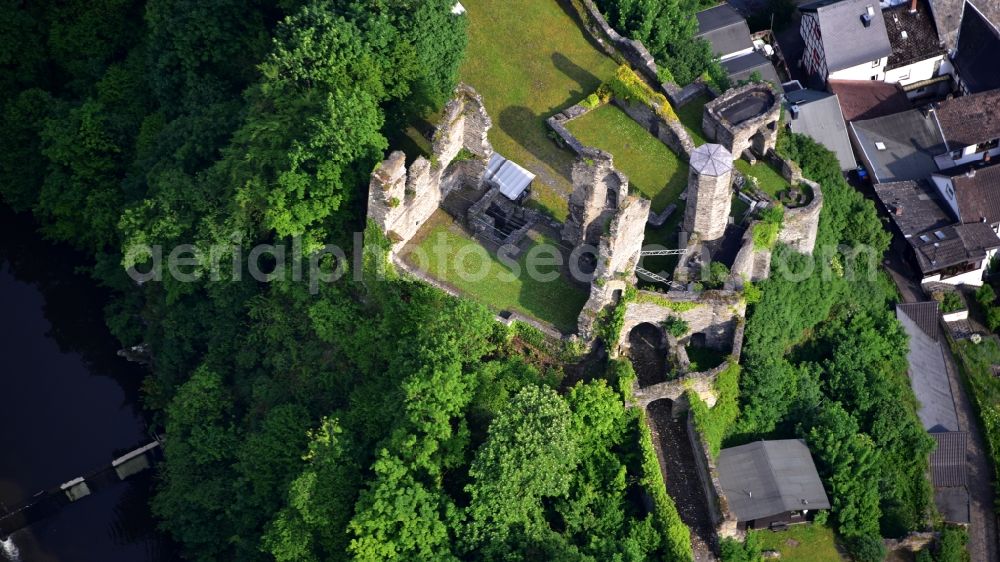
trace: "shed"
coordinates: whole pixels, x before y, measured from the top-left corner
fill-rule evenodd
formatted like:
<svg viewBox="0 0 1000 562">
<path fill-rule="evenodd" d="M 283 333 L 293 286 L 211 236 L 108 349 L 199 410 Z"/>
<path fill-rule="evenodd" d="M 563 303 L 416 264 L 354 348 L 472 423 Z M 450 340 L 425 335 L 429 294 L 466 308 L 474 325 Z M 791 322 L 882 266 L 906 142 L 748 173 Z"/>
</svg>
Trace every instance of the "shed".
<svg viewBox="0 0 1000 562">
<path fill-rule="evenodd" d="M 830 150 L 836 155 L 842 170 L 851 170 L 857 166 L 837 94 L 808 89 L 801 89 L 786 94 L 785 101 L 789 108 L 789 127 L 793 132 L 807 135 Z"/>
<path fill-rule="evenodd" d="M 739 529 L 767 528 L 777 525 L 807 522 L 809 513 L 815 510 L 830 509 L 830 504 L 807 446 L 802 439 L 761 441 L 721 450 L 718 460 L 719 479 L 730 509 L 736 517 Z"/>
<path fill-rule="evenodd" d="M 931 478 L 934 489 L 935 504 L 945 521 L 954 524 L 968 524 L 970 520 L 970 498 L 967 486 L 967 449 L 968 433 L 959 431 L 948 431 L 930 433 L 938 445 L 930 456 Z"/>
<path fill-rule="evenodd" d="M 496 185 L 504 196 L 511 200 L 517 200 L 522 197 L 529 186 L 536 176 L 514 162 L 504 157 L 495 151 L 490 158 L 487 165 L 484 179 Z"/>
</svg>

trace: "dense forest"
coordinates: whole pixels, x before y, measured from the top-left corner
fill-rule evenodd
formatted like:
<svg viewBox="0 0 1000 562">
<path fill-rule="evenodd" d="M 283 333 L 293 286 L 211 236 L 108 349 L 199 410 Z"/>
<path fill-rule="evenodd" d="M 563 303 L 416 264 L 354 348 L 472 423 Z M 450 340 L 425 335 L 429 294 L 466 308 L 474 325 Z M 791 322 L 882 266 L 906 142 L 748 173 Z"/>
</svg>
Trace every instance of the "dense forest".
<svg viewBox="0 0 1000 562">
<path fill-rule="evenodd" d="M 104 313 L 122 346 L 147 345 L 153 362 L 143 395 L 169 439 L 153 510 L 190 560 L 690 560 L 690 545 L 644 439 L 642 413 L 623 407 L 632 376 L 628 363 L 609 364 L 606 377 L 569 385 L 552 350 L 520 331 L 497 324 L 485 308 L 390 274 L 321 285 L 317 293 L 293 279 L 216 281 L 202 274 L 193 282 L 133 283 L 123 267 L 148 265 L 129 249 L 138 244 L 240 245 L 299 241 L 306 252 L 364 229 L 362 210 L 368 175 L 388 147 L 386 134 L 442 105 L 454 85 L 465 46 L 465 20 L 450 13 L 452 0 L 309 1 L 287 0 L 70 0 L 56 4 L 7 1 L 0 7 L 1 197 L 16 211 L 32 213 L 47 238 L 68 242 L 94 258 L 91 276 L 116 294 Z M 694 410 L 717 444 L 795 435 L 808 440 L 834 504 L 830 520 L 860 560 L 874 560 L 882 553 L 879 538 L 921 527 L 930 505 L 924 473 L 931 443 L 920 428 L 905 375 L 905 338 L 891 313 L 893 289 L 881 274 L 845 276 L 853 264 L 833 255 L 814 262 L 780 247 L 776 259 L 802 275 L 768 281 L 749 314 L 743 369 L 727 372 L 719 408 Z M 872 206 L 844 182 L 831 154 L 803 137 L 788 135 L 780 147 L 825 187 L 819 246 L 867 245 L 880 255 L 889 242 Z M 611 23 L 641 26 L 652 49 L 676 60 L 674 73 L 693 79 L 707 68 L 708 60 L 638 11 L 621 9 Z M 377 252 L 355 268 L 381 268 Z M 638 499 L 651 494 L 653 510 Z"/>
<path fill-rule="evenodd" d="M 689 539 L 659 481 L 657 509 L 648 514 L 638 489 L 660 476 L 649 450 L 639 449 L 640 413 L 625 409 L 617 377 L 566 387 L 551 362 L 527 361 L 524 349 L 533 339 L 496 323 L 484 308 L 394 276 L 322 285 L 314 296 L 305 282 L 210 279 L 182 283 L 170 277 L 136 287 L 122 266 L 145 266 L 148 258 L 128 251 L 134 244 L 277 244 L 297 237 L 306 252 L 325 242 L 344 242 L 364 227 L 362 207 L 368 175 L 387 147 L 386 133 L 440 105 L 453 88 L 466 41 L 464 18 L 450 14 L 451 1 L 324 2 L 225 0 L 209 4 L 184 0 L 81 0 L 59 3 L 4 2 L 2 56 L 3 138 L 0 193 L 11 208 L 33 214 L 47 238 L 69 242 L 94 257 L 93 278 L 117 292 L 105 315 L 122 345 L 148 344 L 154 373 L 144 382 L 145 401 L 165 429 L 165 460 L 152 509 L 191 560 L 398 560 L 499 559 L 630 560 L 690 558 Z M 363 267 L 379 267 L 377 253 Z"/>
</svg>

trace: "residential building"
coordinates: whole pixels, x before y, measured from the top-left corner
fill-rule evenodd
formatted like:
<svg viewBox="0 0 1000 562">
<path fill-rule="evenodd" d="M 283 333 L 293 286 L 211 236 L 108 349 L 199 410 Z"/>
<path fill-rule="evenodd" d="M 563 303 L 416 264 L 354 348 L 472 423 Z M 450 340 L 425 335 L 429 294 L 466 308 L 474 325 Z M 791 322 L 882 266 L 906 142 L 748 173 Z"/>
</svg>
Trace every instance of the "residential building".
<svg viewBox="0 0 1000 562">
<path fill-rule="evenodd" d="M 884 81 L 888 83 L 897 83 L 902 86 L 908 97 L 915 98 L 938 96 L 942 97 L 950 92 L 953 68 L 947 56 L 947 52 L 939 38 L 930 12 L 923 0 L 913 0 L 908 3 L 889 8 L 883 11 L 887 34 L 892 50 L 886 64 Z"/>
<path fill-rule="evenodd" d="M 746 20 L 731 5 L 723 3 L 718 6 L 696 13 L 699 29 L 695 37 L 707 40 L 711 44 L 714 55 L 718 56 L 730 79 L 734 83 L 749 79 L 756 72 L 765 80 L 778 84 L 782 83 L 770 59 L 755 48 Z M 763 45 L 763 49 L 769 48 Z"/>
<path fill-rule="evenodd" d="M 871 119 L 850 122 L 849 135 L 857 155 L 875 183 L 925 179 L 938 172 L 973 163 L 987 163 L 1000 155 L 1000 89 L 955 98 L 921 108 Z"/>
<path fill-rule="evenodd" d="M 874 186 L 878 199 L 892 220 L 894 231 L 908 243 L 910 261 L 920 273 L 921 283 L 941 282 L 954 285 L 966 284 L 978 286 L 982 284 L 983 274 L 990 260 L 1000 246 L 1000 238 L 991 226 L 982 222 L 963 223 L 950 213 L 948 205 L 928 180 L 908 180 L 906 181 L 879 183 Z"/>
<path fill-rule="evenodd" d="M 997 24 L 992 22 L 978 9 L 969 2 L 965 6 L 958 34 L 956 51 L 952 59 L 958 84 L 963 93 L 969 94 L 1000 88 L 1000 35 L 1000 31 Z"/>
<path fill-rule="evenodd" d="M 988 166 L 969 165 L 933 174 L 931 180 L 943 199 L 960 222 L 982 222 L 991 226 L 995 232 L 1000 233 L 1000 163 Z"/>
<path fill-rule="evenodd" d="M 720 450 L 717 464 L 720 483 L 730 509 L 736 518 L 738 530 L 757 529 L 807 522 L 811 512 L 830 508 L 830 504 L 808 448 L 802 439 L 787 439 L 785 440 L 760 441 Z"/>
<path fill-rule="evenodd" d="M 875 0 L 818 0 L 800 7 L 801 17 L 800 33 L 804 41 L 803 63 L 808 73 L 817 77 L 824 82 L 831 79 L 884 81 L 888 58 L 892 53 L 881 8 Z"/>
<path fill-rule="evenodd" d="M 963 21 L 966 5 L 971 5 L 987 20 L 1000 27 L 1000 3 L 995 0 L 929 0 L 931 11 L 935 21 L 937 30 L 947 49 L 952 50 L 956 49 L 960 32 L 960 28 Z"/>
<path fill-rule="evenodd" d="M 785 101 L 787 109 L 786 116 L 788 126 L 791 131 L 809 136 L 836 154 L 842 170 L 853 170 L 857 165 L 848 135 L 838 96 L 831 93 L 808 89 L 800 89 L 785 93 Z"/>
<path fill-rule="evenodd" d="M 844 118 L 846 122 L 871 119 L 912 109 L 912 105 L 898 84 L 889 84 L 881 81 L 859 80 L 830 80 L 827 85 L 829 90 L 838 96 Z"/>
</svg>

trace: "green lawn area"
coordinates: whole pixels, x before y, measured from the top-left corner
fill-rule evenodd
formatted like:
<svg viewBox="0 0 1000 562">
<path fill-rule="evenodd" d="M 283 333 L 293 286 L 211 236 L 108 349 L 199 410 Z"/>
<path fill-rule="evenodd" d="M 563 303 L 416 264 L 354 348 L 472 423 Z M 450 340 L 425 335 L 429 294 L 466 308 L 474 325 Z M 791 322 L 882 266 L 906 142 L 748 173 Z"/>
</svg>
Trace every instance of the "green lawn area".
<svg viewBox="0 0 1000 562">
<path fill-rule="evenodd" d="M 681 122 L 688 131 L 695 146 L 699 146 L 708 142 L 702 134 L 702 123 L 704 108 L 705 104 L 709 101 L 706 96 L 702 95 L 693 99 L 680 108 L 675 110 Z"/>
<path fill-rule="evenodd" d="M 572 284 L 560 274 L 553 280 L 534 279 L 527 274 L 526 259 L 530 249 L 522 253 L 517 262 L 521 275 L 511 276 L 512 270 L 490 253 L 478 242 L 466 234 L 447 214 L 439 210 L 422 228 L 404 259 L 432 276 L 445 282 L 472 298 L 496 310 L 513 310 L 552 324 L 562 331 L 567 333 L 575 330 L 577 317 L 588 296 L 586 292 Z M 539 267 L 535 269 L 542 274 L 559 273 L 557 266 Z M 538 239 L 535 244 L 544 243 L 545 239 Z"/>
<path fill-rule="evenodd" d="M 840 562 L 844 560 L 836 550 L 833 530 L 827 527 L 813 524 L 802 524 L 789 527 L 786 531 L 758 531 L 762 546 L 764 550 L 775 550 L 781 553 L 781 562 Z"/>
<path fill-rule="evenodd" d="M 1000 379 L 992 374 L 992 365 L 1000 365 L 1000 348 L 992 336 L 985 336 L 979 345 L 967 340 L 956 341 L 953 345 L 966 385 L 970 392 L 988 443 L 988 449 L 992 459 L 996 473 L 1000 473 Z"/>
<path fill-rule="evenodd" d="M 494 149 L 536 174 L 533 190 L 536 201 L 561 221 L 568 215 L 566 199 L 571 190 L 570 174 L 574 156 L 569 150 L 559 148 L 548 136 L 546 118 L 574 104 L 592 92 L 606 79 L 613 75 L 617 64 L 588 39 L 568 1 L 546 0 L 463 0 L 469 20 L 469 41 L 466 58 L 460 71 L 460 79 L 474 87 L 482 96 L 494 123 L 489 135 Z"/>
<path fill-rule="evenodd" d="M 736 167 L 740 172 L 746 176 L 756 178 L 760 189 L 771 196 L 777 199 L 777 194 L 790 188 L 790 184 L 783 177 L 780 172 L 764 161 L 758 159 L 757 163 L 751 166 L 746 160 L 740 158 L 736 163 Z"/>
<path fill-rule="evenodd" d="M 687 166 L 673 152 L 616 106 L 609 103 L 570 122 L 568 126 L 571 131 L 583 144 L 605 150 L 613 155 L 615 167 L 627 175 L 634 190 L 652 200 L 652 212 L 659 212 L 675 201 L 686 186 L 687 178 Z"/>
</svg>

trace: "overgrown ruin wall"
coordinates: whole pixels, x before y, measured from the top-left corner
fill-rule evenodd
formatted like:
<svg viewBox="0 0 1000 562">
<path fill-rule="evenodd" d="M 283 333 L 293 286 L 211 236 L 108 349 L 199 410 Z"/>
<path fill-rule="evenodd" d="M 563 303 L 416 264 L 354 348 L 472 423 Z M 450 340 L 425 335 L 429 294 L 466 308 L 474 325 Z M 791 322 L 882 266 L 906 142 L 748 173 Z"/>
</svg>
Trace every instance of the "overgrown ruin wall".
<svg viewBox="0 0 1000 562">
<path fill-rule="evenodd" d="M 800 182 L 808 185 L 812 192 L 812 199 L 809 204 L 799 208 L 786 209 L 782 227 L 777 239 L 778 243 L 786 244 L 801 253 L 811 255 L 813 252 L 818 232 L 818 228 L 823 201 L 823 194 L 819 184 L 808 179 L 801 179 Z"/>
<path fill-rule="evenodd" d="M 692 334 L 705 333 L 705 346 L 729 352 L 734 346 L 734 335 L 738 324 L 745 313 L 745 304 L 740 293 L 731 291 L 705 291 L 701 292 L 671 291 L 664 293 L 639 290 L 637 299 L 626 304 L 625 319 L 621 333 L 620 348 L 625 351 L 629 346 L 627 335 L 639 324 L 648 323 L 658 326 L 670 317 L 677 317 L 687 322 L 689 329 L 688 334 L 679 340 L 680 345 L 687 345 Z"/>
<path fill-rule="evenodd" d="M 492 122 L 479 95 L 469 86 L 462 84 L 455 89 L 455 96 L 445 107 L 442 118 L 434 135 L 431 160 L 419 156 L 407 169 L 404 153 L 395 150 L 371 175 L 368 197 L 368 216 L 393 242 L 391 254 L 395 254 L 414 236 L 421 226 L 440 205 L 445 196 L 455 187 L 461 185 L 480 186 L 487 161 L 494 151 L 487 138 Z M 464 149 L 473 156 L 453 163 L 454 158 Z"/>
<path fill-rule="evenodd" d="M 612 102 L 677 155 L 681 156 L 683 160 L 689 160 L 695 146 L 689 134 L 680 121 L 666 120 L 647 104 L 614 98 Z"/>
</svg>

